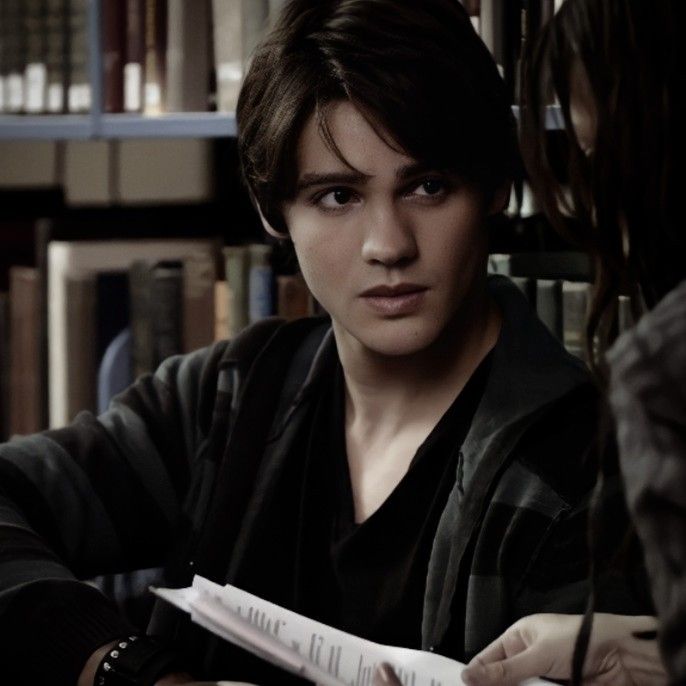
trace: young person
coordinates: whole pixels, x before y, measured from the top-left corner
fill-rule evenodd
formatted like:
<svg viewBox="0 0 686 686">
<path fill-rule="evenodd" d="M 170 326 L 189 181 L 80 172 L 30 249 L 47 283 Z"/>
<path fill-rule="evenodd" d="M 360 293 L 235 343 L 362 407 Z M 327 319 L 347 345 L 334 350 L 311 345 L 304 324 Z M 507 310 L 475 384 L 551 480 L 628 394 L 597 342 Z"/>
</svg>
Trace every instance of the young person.
<svg viewBox="0 0 686 686">
<path fill-rule="evenodd" d="M 686 682 L 686 542 L 684 512 L 686 402 L 683 393 L 686 376 L 686 273 L 682 194 L 678 179 L 678 166 L 686 153 L 684 126 L 686 89 L 683 77 L 686 59 L 682 33 L 686 24 L 686 6 L 678 0 L 567 0 L 545 34 L 533 65 L 528 144 L 531 172 L 552 221 L 564 231 L 559 205 L 564 193 L 548 162 L 541 116 L 546 94 L 553 88 L 561 104 L 569 140 L 569 172 L 573 201 L 568 208 L 577 220 L 575 238 L 593 257 L 597 266 L 594 305 L 589 324 L 589 341 L 597 333 L 602 345 L 596 365 L 615 419 L 620 465 L 630 511 L 643 547 L 658 617 L 595 616 L 584 661 L 576 657 L 585 683 L 677 684 Z M 568 679 L 582 617 L 534 616 L 519 621 L 476 658 L 465 679 L 472 685 L 513 684 L 534 675 Z M 645 304 L 650 312 L 616 341 L 617 296 L 628 296 L 637 315 Z M 609 460 L 601 473 L 601 486 L 615 466 Z"/>
<path fill-rule="evenodd" d="M 142 377 L 99 418 L 84 414 L 66 428 L 15 440 L 1 448 L 0 669 L 14 684 L 170 684 L 202 679 L 241 678 L 260 683 L 287 683 L 287 677 L 192 624 L 188 617 L 163 604 L 156 606 L 146 635 L 135 636 L 103 595 L 77 579 L 117 570 L 165 565 L 165 584 L 184 587 L 196 574 L 231 583 L 305 614 L 377 641 L 437 650 L 465 661 L 519 617 L 538 611 L 581 612 L 587 593 L 586 509 L 596 470 L 586 458 L 594 429 L 595 395 L 583 366 L 546 331 L 517 289 L 505 279 L 487 280 L 488 218 L 504 207 L 517 152 L 513 118 L 496 67 L 457 0 L 292 0 L 254 58 L 238 104 L 239 149 L 246 181 L 269 233 L 290 239 L 309 287 L 331 317 L 285 324 L 267 320 L 226 343 L 166 361 L 154 376 Z M 607 610 L 639 612 L 642 600 L 620 587 Z"/>
</svg>

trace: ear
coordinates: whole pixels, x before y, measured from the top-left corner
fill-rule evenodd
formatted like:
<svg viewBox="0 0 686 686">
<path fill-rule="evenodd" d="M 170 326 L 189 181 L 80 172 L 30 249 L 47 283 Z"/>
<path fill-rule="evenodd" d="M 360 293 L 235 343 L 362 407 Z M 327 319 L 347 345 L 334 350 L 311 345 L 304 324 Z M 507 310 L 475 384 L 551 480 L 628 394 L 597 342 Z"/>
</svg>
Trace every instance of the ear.
<svg viewBox="0 0 686 686">
<path fill-rule="evenodd" d="M 487 212 L 488 216 L 496 215 L 504 211 L 508 207 L 512 185 L 512 181 L 508 180 L 501 185 L 493 194 Z"/>
</svg>

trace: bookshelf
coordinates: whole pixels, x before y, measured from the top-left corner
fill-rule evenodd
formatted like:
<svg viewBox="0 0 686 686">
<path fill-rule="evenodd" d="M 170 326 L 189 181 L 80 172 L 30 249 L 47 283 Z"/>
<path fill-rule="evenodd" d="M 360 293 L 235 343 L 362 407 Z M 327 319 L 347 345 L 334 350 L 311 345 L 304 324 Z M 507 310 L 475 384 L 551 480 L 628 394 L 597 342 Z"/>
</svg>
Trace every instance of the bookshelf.
<svg viewBox="0 0 686 686">
<path fill-rule="evenodd" d="M 89 77 L 92 100 L 90 113 L 79 115 L 46 114 L 40 115 L 18 115 L 0 114 L 0 140 L 110 140 L 144 138 L 196 138 L 201 139 L 235 137 L 237 133 L 235 114 L 219 112 L 190 112 L 161 114 L 156 116 L 137 114 L 106 114 L 102 109 L 103 79 L 102 0 L 88 0 L 88 31 Z M 562 116 L 558 106 L 550 106 L 547 113 L 546 124 L 549 131 L 563 128 Z M 513 106 L 515 116 L 519 115 L 518 107 Z"/>
</svg>

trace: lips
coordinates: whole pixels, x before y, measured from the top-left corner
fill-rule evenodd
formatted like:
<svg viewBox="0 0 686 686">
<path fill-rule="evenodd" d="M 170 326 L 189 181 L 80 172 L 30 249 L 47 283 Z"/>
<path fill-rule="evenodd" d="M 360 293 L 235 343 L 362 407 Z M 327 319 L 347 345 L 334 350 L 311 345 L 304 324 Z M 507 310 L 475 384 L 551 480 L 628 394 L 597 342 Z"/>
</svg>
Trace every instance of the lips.
<svg viewBox="0 0 686 686">
<path fill-rule="evenodd" d="M 425 291 L 427 287 L 414 284 L 400 284 L 393 286 L 381 285 L 367 290 L 362 293 L 362 297 L 373 297 L 392 298 Z"/>
<path fill-rule="evenodd" d="M 386 317 L 401 317 L 414 314 L 421 308 L 427 288 L 416 284 L 401 284 L 393 286 L 382 285 L 369 289 L 362 293 L 362 299 L 376 314 Z"/>
</svg>

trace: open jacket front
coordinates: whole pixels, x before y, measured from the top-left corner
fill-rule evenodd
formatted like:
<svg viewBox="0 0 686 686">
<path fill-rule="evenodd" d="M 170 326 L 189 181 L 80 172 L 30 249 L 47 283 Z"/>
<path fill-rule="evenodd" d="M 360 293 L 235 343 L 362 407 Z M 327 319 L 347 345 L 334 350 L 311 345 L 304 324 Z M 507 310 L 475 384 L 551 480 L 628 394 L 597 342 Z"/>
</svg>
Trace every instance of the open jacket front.
<svg viewBox="0 0 686 686">
<path fill-rule="evenodd" d="M 250 541 L 263 534 L 264 515 L 278 486 L 288 448 L 308 415 L 326 359 L 337 353 L 328 321 L 314 318 L 285 324 L 270 319 L 249 329 L 236 340 L 166 361 L 154 376 L 145 376 L 113 402 L 111 409 L 99 418 L 83 413 L 70 427 L 12 441 L 0 449 L 0 672 L 14 677 L 13 683 L 72 683 L 89 654 L 98 646 L 131 630 L 99 592 L 73 580 L 110 572 L 165 565 L 168 585 L 188 585 L 196 572 L 219 582 L 238 583 L 251 567 Z M 436 532 L 426 583 L 422 631 L 423 646 L 465 661 L 521 616 L 535 612 L 583 612 L 588 594 L 587 508 L 597 469 L 588 455 L 595 425 L 596 399 L 582 364 L 565 352 L 536 318 L 521 294 L 506 278 L 493 278 L 489 286 L 504 315 L 485 390 L 461 450 L 454 485 Z M 256 682 L 255 665 L 166 605 L 157 604 L 148 630 L 174 643 L 198 678 L 246 678 Z M 620 583 L 602 609 L 641 614 L 651 609 Z M 264 674 L 262 683 L 284 681 Z"/>
</svg>

